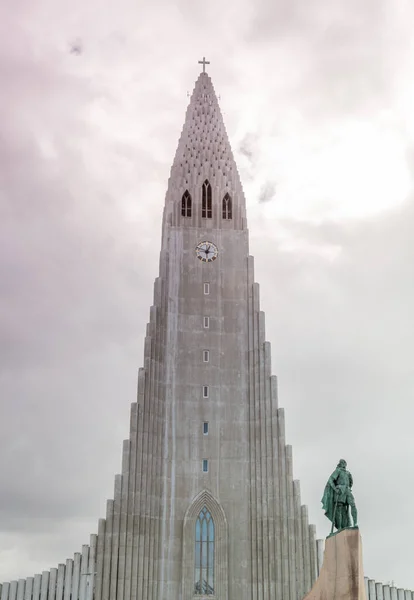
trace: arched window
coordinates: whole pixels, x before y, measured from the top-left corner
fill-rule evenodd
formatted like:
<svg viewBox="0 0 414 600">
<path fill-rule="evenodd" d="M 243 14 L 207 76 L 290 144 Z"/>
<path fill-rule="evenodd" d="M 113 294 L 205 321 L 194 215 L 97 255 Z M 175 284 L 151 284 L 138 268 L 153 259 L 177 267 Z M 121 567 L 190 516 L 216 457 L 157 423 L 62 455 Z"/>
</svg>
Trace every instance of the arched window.
<svg viewBox="0 0 414 600">
<path fill-rule="evenodd" d="M 191 196 L 188 191 L 187 189 L 183 194 L 182 199 L 182 205 L 181 212 L 182 216 L 187 217 L 191 217 L 192 215 L 192 200 Z"/>
<path fill-rule="evenodd" d="M 194 595 L 214 595 L 214 563 L 215 541 L 215 529 L 213 519 L 210 513 L 204 505 L 200 512 L 195 524 L 195 559 L 194 582 Z"/>
<path fill-rule="evenodd" d="M 232 219 L 232 203 L 230 195 L 226 193 L 223 199 L 222 204 L 222 218 L 225 219 Z"/>
<path fill-rule="evenodd" d="M 202 218 L 212 218 L 212 189 L 210 183 L 206 179 L 202 187 Z"/>
</svg>

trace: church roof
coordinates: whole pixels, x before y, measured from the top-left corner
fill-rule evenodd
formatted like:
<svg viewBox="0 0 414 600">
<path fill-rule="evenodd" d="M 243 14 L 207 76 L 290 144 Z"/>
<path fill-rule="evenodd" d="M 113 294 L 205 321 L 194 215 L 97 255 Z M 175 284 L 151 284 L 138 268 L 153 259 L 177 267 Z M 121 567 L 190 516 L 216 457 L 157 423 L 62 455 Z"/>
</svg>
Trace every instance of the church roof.
<svg viewBox="0 0 414 600">
<path fill-rule="evenodd" d="M 171 172 L 169 192 L 176 190 L 182 193 L 183 190 L 201 186 L 205 178 L 209 180 L 212 186 L 218 190 L 220 194 L 228 192 L 234 197 L 238 197 L 238 203 L 244 214 L 245 201 L 240 179 L 223 120 L 217 97 L 211 79 L 206 72 L 201 72 L 197 80 L 186 113 L 185 121 L 179 141 Z"/>
</svg>

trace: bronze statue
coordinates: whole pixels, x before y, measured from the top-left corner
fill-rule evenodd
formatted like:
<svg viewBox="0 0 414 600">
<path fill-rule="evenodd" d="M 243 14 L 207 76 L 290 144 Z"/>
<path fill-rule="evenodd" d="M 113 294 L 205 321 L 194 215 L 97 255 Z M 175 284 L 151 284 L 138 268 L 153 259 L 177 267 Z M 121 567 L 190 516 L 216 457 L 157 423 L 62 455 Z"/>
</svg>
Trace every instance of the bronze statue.
<svg viewBox="0 0 414 600">
<path fill-rule="evenodd" d="M 336 469 L 330 477 L 326 485 L 322 501 L 322 505 L 326 516 L 332 523 L 332 534 L 334 526 L 339 530 L 346 528 L 351 527 L 351 521 L 349 511 L 351 507 L 353 526 L 357 528 L 357 511 L 353 494 L 352 492 L 353 480 L 351 473 L 346 469 L 347 465 L 345 460 L 341 459 L 338 464 Z"/>
</svg>

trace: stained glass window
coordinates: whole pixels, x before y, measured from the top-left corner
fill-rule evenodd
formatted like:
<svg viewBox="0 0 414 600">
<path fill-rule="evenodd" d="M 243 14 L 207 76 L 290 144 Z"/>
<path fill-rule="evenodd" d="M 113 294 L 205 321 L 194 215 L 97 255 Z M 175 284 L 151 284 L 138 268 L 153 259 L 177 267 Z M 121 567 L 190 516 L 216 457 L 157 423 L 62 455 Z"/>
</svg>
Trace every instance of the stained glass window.
<svg viewBox="0 0 414 600">
<path fill-rule="evenodd" d="M 215 531 L 213 519 L 209 511 L 204 507 L 199 514 L 195 526 L 195 554 L 194 595 L 214 595 L 214 571 Z"/>
</svg>

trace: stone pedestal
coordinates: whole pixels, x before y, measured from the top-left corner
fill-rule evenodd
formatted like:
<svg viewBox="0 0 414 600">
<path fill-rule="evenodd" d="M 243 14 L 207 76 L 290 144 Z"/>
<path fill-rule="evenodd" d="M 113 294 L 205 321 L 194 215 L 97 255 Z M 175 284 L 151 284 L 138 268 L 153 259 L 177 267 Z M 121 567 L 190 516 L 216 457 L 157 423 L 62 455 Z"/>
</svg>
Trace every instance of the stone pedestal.
<svg viewBox="0 0 414 600">
<path fill-rule="evenodd" d="M 346 529 L 327 538 L 325 545 L 324 558 L 319 577 L 310 592 L 305 596 L 304 600 L 366 600 L 362 555 L 362 545 L 359 530 L 355 529 Z"/>
</svg>

